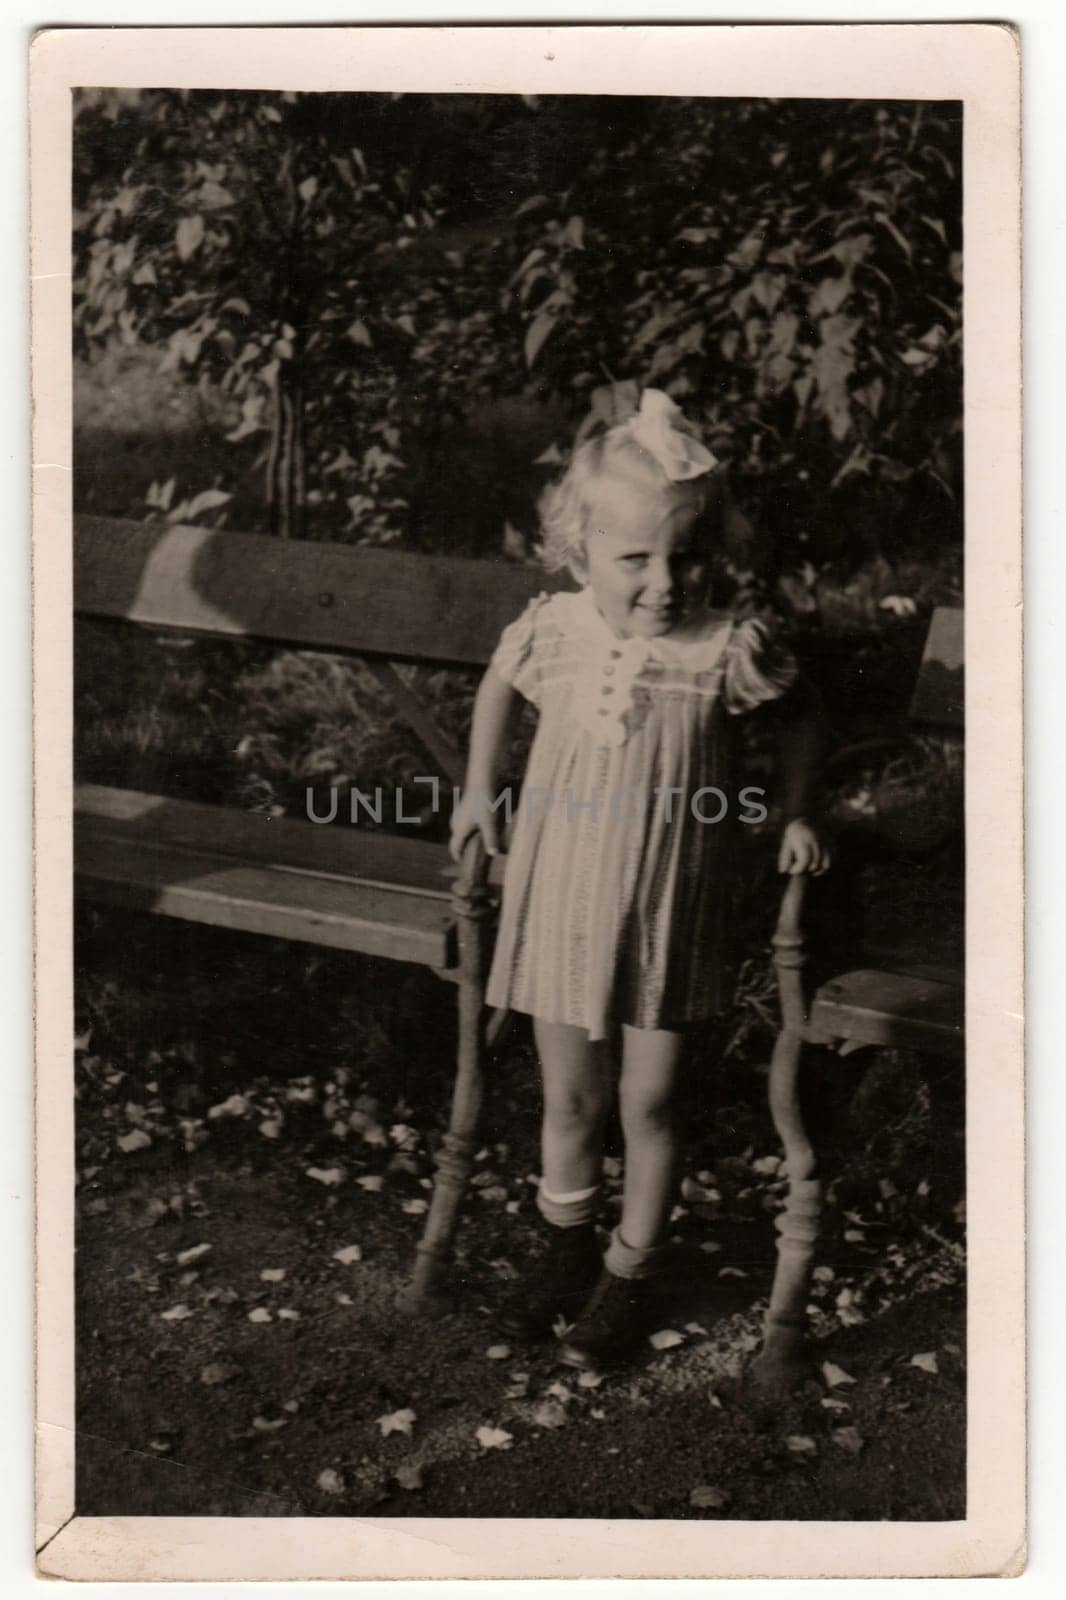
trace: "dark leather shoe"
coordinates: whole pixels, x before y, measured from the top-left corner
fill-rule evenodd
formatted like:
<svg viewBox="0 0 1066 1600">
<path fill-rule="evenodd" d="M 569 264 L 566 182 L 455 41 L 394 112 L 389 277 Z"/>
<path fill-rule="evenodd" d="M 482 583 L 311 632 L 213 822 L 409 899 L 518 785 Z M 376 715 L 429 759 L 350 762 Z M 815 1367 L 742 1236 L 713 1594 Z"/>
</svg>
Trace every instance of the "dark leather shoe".
<svg viewBox="0 0 1066 1600">
<path fill-rule="evenodd" d="M 617 1277 L 604 1269 L 571 1329 L 564 1336 L 559 1358 L 571 1366 L 594 1368 L 615 1364 L 633 1354 L 651 1325 L 653 1306 L 654 1279 L 628 1279 Z"/>
<path fill-rule="evenodd" d="M 518 1284 L 496 1318 L 500 1329 L 518 1339 L 548 1338 L 559 1316 L 569 1323 L 578 1315 L 602 1269 L 602 1253 L 593 1222 L 565 1228 L 548 1225 L 548 1250 L 536 1267 L 536 1278 Z"/>
</svg>

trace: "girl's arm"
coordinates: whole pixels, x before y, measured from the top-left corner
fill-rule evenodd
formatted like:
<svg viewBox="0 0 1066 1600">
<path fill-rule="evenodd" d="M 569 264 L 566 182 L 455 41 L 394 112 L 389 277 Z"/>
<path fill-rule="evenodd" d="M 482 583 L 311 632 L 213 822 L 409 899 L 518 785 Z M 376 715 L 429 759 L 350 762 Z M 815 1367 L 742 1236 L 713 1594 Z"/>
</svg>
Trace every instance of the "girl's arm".
<svg viewBox="0 0 1066 1600">
<path fill-rule="evenodd" d="M 780 721 L 779 745 L 783 787 L 783 809 L 784 825 L 777 870 L 793 875 L 808 873 L 820 875 L 830 866 L 830 853 L 813 820 L 817 808 L 828 729 L 820 697 L 812 685 L 801 677 L 778 706 Z"/>
<path fill-rule="evenodd" d="M 495 797 L 495 784 L 502 755 L 510 740 L 519 700 L 519 693 L 490 667 L 483 677 L 475 699 L 465 785 L 461 801 L 453 815 L 449 850 L 457 861 L 470 834 L 480 831 L 487 853 L 495 856 L 499 848 L 496 814 L 488 808 Z"/>
</svg>

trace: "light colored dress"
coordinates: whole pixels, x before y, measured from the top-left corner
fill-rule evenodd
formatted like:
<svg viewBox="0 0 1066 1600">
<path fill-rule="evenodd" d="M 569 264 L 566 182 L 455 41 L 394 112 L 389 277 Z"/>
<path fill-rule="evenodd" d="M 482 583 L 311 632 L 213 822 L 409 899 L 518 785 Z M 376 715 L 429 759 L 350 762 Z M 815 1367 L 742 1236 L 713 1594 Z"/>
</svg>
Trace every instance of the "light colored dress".
<svg viewBox="0 0 1066 1600">
<path fill-rule="evenodd" d="M 720 1006 L 732 823 L 744 812 L 732 777 L 730 716 L 781 696 L 796 678 L 796 663 L 760 618 L 737 622 L 724 613 L 703 612 L 665 638 L 619 638 L 601 616 L 589 589 L 536 598 L 504 632 L 491 663 L 494 670 L 539 709 L 539 721 L 514 819 L 505 874 L 500 924 L 487 990 L 487 1003 L 586 1028 L 592 1041 L 606 1037 L 614 1024 L 677 1029 L 712 1015 Z"/>
</svg>

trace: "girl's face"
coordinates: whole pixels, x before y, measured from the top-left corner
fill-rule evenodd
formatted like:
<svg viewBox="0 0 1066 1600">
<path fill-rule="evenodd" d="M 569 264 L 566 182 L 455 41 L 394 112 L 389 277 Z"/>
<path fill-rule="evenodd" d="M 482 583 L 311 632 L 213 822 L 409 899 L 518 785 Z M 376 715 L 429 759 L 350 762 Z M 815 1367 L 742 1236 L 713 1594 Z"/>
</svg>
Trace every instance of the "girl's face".
<svg viewBox="0 0 1066 1600">
<path fill-rule="evenodd" d="M 619 636 L 648 638 L 666 635 L 678 628 L 703 600 L 709 570 L 705 531 L 696 526 L 704 511 L 704 490 L 678 484 L 672 493 L 636 474 L 605 476 L 597 486 L 585 547 L 585 559 L 578 574 L 591 590 L 601 615 Z"/>
</svg>

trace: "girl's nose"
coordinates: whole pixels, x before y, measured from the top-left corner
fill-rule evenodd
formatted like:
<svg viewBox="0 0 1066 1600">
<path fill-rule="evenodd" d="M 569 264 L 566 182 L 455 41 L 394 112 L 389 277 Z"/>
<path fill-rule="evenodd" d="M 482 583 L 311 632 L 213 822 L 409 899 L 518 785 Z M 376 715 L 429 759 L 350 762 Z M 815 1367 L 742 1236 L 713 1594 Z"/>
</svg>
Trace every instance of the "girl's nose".
<svg viewBox="0 0 1066 1600">
<path fill-rule="evenodd" d="M 659 560 L 652 563 L 649 568 L 647 578 L 647 587 L 655 597 L 667 596 L 673 591 L 675 584 L 675 575 L 667 562 Z"/>
</svg>

